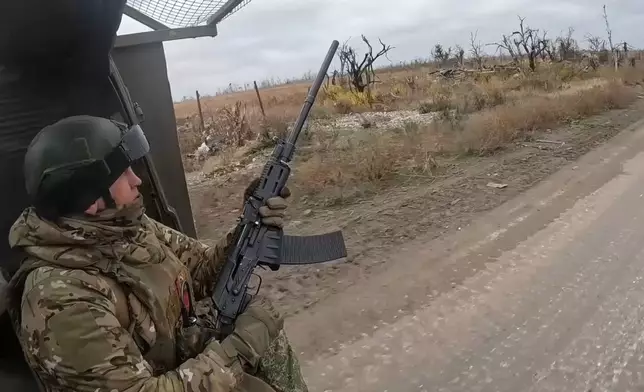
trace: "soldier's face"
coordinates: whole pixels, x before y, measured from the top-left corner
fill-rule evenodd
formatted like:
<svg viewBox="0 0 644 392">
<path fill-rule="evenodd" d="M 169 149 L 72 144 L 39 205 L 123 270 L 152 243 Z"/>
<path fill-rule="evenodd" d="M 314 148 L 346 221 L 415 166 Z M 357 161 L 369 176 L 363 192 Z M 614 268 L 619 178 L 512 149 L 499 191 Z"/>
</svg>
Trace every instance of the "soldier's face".
<svg viewBox="0 0 644 392">
<path fill-rule="evenodd" d="M 110 190 L 111 195 L 115 203 L 118 208 L 126 206 L 133 203 L 139 195 L 138 187 L 141 185 L 142 181 L 134 172 L 130 167 L 111 185 Z M 106 208 L 105 202 L 101 199 L 99 199 L 91 206 L 85 212 L 92 215 Z"/>
<path fill-rule="evenodd" d="M 138 187 L 141 185 L 141 180 L 134 172 L 131 168 L 128 168 L 115 182 L 110 188 L 111 195 L 117 206 L 125 206 L 134 202 L 139 195 Z"/>
</svg>

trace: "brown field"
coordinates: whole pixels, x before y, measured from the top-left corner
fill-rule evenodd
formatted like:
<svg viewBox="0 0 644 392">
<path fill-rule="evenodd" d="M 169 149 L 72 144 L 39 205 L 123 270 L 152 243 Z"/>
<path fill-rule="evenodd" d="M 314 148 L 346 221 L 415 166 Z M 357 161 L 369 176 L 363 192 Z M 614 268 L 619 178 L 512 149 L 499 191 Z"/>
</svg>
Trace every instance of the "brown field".
<svg viewBox="0 0 644 392">
<path fill-rule="evenodd" d="M 428 304 L 441 292 L 453 290 L 460 284 L 449 271 L 474 270 L 468 261 L 457 267 L 446 263 L 431 245 L 481 226 L 481 236 L 492 235 L 496 222 L 477 226 L 483 215 L 522 194 L 566 166 L 574 172 L 579 158 L 644 118 L 644 63 L 641 52 L 628 47 L 611 52 L 605 39 L 595 36 L 595 49 L 582 50 L 570 35 L 539 41 L 548 51 L 526 56 L 529 44 L 503 57 L 478 56 L 474 46 L 458 58 L 453 51 L 432 50 L 434 60 L 376 70 L 374 83 L 363 92 L 351 85 L 350 78 L 329 78 L 320 92 L 299 140 L 288 185 L 292 192 L 286 215 L 286 234 L 317 234 L 341 229 L 349 256 L 334 263 L 283 267 L 278 271 L 261 271 L 261 293 L 269 297 L 287 317 L 289 335 L 304 362 L 327 354 L 378 329 L 383 321 L 390 322 Z M 203 129 L 195 100 L 175 104 L 182 154 L 198 236 L 208 244 L 218 240 L 239 218 L 244 189 L 259 173 L 277 138 L 284 136 L 299 114 L 310 84 L 303 81 L 259 90 L 266 112 L 262 113 L 254 90 L 202 98 Z M 402 249 L 421 249 L 412 260 L 430 280 L 416 278 L 413 271 L 400 274 Z M 353 303 L 352 293 L 370 288 L 387 293 L 372 301 Z M 205 142 L 215 150 L 202 155 L 195 150 Z M 459 252 L 459 243 L 447 245 L 445 252 Z M 327 314 L 341 315 L 338 319 L 324 318 Z M 364 47 L 355 51 L 361 61 Z M 399 276 L 411 276 L 403 282 Z"/>
<path fill-rule="evenodd" d="M 471 63 L 447 76 L 441 76 L 431 64 L 381 71 L 370 95 L 335 85 L 325 84 L 312 111 L 308 127 L 301 135 L 289 184 L 293 194 L 289 208 L 287 232 L 298 234 L 317 233 L 342 228 L 350 255 L 346 262 L 325 267 L 292 267 L 264 274 L 263 292 L 276 301 L 287 315 L 294 315 L 315 305 L 374 273 L 385 271 L 388 267 L 378 263 L 393 246 L 403 244 L 420 236 L 437 237 L 461 228 L 478 215 L 503 203 L 604 141 L 644 115 L 643 91 L 644 65 L 638 61 L 634 67 L 623 65 L 616 70 L 605 62 L 595 69 L 580 61 L 539 62 L 534 73 L 523 64 L 474 70 Z M 252 178 L 257 176 L 273 145 L 271 137 L 283 135 L 300 111 L 309 83 L 298 83 L 260 90 L 266 113 L 263 117 L 254 90 L 201 99 L 206 133 L 218 140 L 221 150 L 201 159 L 191 155 L 205 139 L 200 127 L 196 101 L 176 103 L 179 133 L 198 233 L 205 242 L 214 241 L 232 225 L 239 212 L 243 190 Z M 324 343 L 302 340 L 307 356 L 324 349 Z"/>
<path fill-rule="evenodd" d="M 369 97 L 342 87 L 326 84 L 321 90 L 310 118 L 315 123 L 300 143 L 302 149 L 295 169 L 303 178 L 295 184 L 306 194 L 320 194 L 321 190 L 335 194 L 364 185 L 384 184 L 398 175 L 429 175 L 436 170 L 435 160 L 438 155 L 488 154 L 519 138 L 528 138 L 531 133 L 608 110 L 625 107 L 636 98 L 631 86 L 643 81 L 644 67 L 623 67 L 616 71 L 608 65 L 595 70 L 583 68 L 581 63 L 542 63 L 536 72 L 521 71 L 511 67 L 489 72 L 464 72 L 453 78 L 440 77 L 431 66 L 381 72 Z M 254 90 L 201 99 L 207 132 L 222 140 L 223 152 L 204 161 L 185 158 L 186 170 L 222 171 L 221 164 L 239 164 L 233 157 L 249 151 L 251 155 L 258 151 L 256 139 L 262 134 L 282 136 L 299 113 L 309 84 L 301 83 L 260 90 L 266 114 L 263 118 Z M 435 113 L 435 122 L 410 122 L 387 128 L 376 124 L 377 132 L 371 131 L 372 124 L 366 119 L 357 130 L 333 130 L 333 122 L 352 113 L 391 112 L 410 110 L 420 113 Z M 181 144 L 184 157 L 195 150 L 202 142 L 196 100 L 176 104 Z M 259 148 L 270 146 L 270 143 L 259 143 Z"/>
<path fill-rule="evenodd" d="M 308 83 L 295 84 L 275 87 L 261 91 L 262 95 L 266 94 L 266 104 L 271 107 L 281 104 L 292 105 L 302 102 L 302 97 L 305 95 L 310 84 Z M 238 101 L 245 102 L 257 107 L 258 110 L 257 97 L 255 91 L 243 91 L 219 96 L 202 98 L 202 108 L 205 113 L 209 113 L 229 105 L 233 105 Z M 197 114 L 198 109 L 196 99 L 175 104 L 175 114 L 179 122 Z"/>
</svg>

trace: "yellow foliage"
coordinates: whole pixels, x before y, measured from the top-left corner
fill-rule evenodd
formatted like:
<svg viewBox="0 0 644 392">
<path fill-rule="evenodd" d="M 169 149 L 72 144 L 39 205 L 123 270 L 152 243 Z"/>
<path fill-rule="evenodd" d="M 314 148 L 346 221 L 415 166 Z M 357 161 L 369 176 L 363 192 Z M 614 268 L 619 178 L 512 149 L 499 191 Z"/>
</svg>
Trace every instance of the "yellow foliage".
<svg viewBox="0 0 644 392">
<path fill-rule="evenodd" d="M 362 92 L 352 91 L 341 86 L 335 85 L 330 85 L 324 87 L 325 99 L 336 103 L 340 102 L 344 104 L 349 104 L 354 106 L 367 105 L 373 102 L 368 92 Z"/>
</svg>

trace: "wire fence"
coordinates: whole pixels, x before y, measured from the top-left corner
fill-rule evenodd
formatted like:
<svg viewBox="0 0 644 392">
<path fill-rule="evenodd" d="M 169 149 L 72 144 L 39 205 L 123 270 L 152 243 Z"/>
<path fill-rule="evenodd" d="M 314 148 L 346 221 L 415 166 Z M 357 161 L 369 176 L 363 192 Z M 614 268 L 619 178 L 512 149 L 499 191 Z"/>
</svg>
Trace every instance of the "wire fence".
<svg viewBox="0 0 644 392">
<path fill-rule="evenodd" d="M 127 0 L 128 5 L 147 16 L 172 28 L 187 27 L 196 26 L 205 24 L 209 17 L 218 12 L 229 0 Z M 252 0 L 244 0 L 223 18 L 231 15 L 248 4 Z"/>
</svg>

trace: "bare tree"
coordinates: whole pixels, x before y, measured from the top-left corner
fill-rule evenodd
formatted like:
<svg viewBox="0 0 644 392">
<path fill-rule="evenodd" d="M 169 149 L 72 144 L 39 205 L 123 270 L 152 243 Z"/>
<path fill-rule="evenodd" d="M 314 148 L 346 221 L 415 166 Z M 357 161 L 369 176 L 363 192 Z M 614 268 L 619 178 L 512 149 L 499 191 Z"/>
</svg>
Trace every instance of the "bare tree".
<svg viewBox="0 0 644 392">
<path fill-rule="evenodd" d="M 500 50 L 506 50 L 517 64 L 526 56 L 528 59 L 530 68 L 533 72 L 536 68 L 536 60 L 538 57 L 545 58 L 551 41 L 546 38 L 547 33 L 544 31 L 542 36 L 539 36 L 540 32 L 539 29 L 534 29 L 528 26 L 524 26 L 524 20 L 526 19 L 519 16 L 520 25 L 518 31 L 515 31 L 508 36 L 504 34 L 501 41 L 490 45 L 495 45 Z"/>
<path fill-rule="evenodd" d="M 618 49 L 613 45 L 612 36 L 612 31 L 610 27 L 606 10 L 606 5 L 603 5 L 603 17 L 605 21 L 609 45 L 610 50 L 613 55 L 613 60 L 615 69 L 617 69 L 619 65 L 618 66 L 619 56 Z"/>
<path fill-rule="evenodd" d="M 501 41 L 491 44 L 487 44 L 497 46 L 497 50 L 502 52 L 503 50 L 507 51 L 511 58 L 514 63 L 519 64 L 522 57 L 521 48 L 517 43 L 517 42 L 512 40 L 512 35 L 508 36 L 504 34 Z"/>
<path fill-rule="evenodd" d="M 539 58 L 543 61 L 549 60 L 554 62 L 558 60 L 557 55 L 557 47 L 556 42 L 550 39 L 545 38 L 545 31 L 544 36 L 539 40 L 542 46 L 542 50 L 538 53 Z"/>
<path fill-rule="evenodd" d="M 446 51 L 441 44 L 436 44 L 432 50 L 432 55 L 435 60 L 439 62 L 441 66 L 443 65 L 448 61 L 451 56 L 452 49 L 450 46 Z"/>
<path fill-rule="evenodd" d="M 338 53 L 338 57 L 340 62 L 340 70 L 338 73 L 337 69 L 334 73 L 334 83 L 335 85 L 336 76 L 337 74 L 338 84 L 341 85 L 345 85 L 346 80 L 347 81 L 345 72 L 348 71 L 348 65 L 347 63 L 349 55 L 348 55 L 353 49 L 348 45 L 348 41 L 345 41 L 339 49 Z"/>
<path fill-rule="evenodd" d="M 482 61 L 482 44 L 477 39 L 478 31 L 475 33 L 470 33 L 470 52 L 479 70 L 483 68 Z"/>
<path fill-rule="evenodd" d="M 629 63 L 631 67 L 635 67 L 636 61 L 635 57 L 629 56 L 629 49 L 630 49 L 634 48 L 627 43 L 628 42 L 623 42 L 621 45 L 623 46 L 624 58 L 624 60 L 628 60 Z"/>
<path fill-rule="evenodd" d="M 589 50 L 594 53 L 598 53 L 606 50 L 606 41 L 602 38 L 599 36 L 594 36 L 590 34 L 586 34 L 585 38 L 589 45 Z"/>
<path fill-rule="evenodd" d="M 541 56 L 543 60 L 544 58 L 545 60 L 546 56 L 551 60 L 549 61 L 557 61 L 557 48 L 556 43 L 549 39 L 547 39 L 544 43 L 544 48 Z"/>
<path fill-rule="evenodd" d="M 569 26 L 568 32 L 566 36 L 561 36 L 556 39 L 557 51 L 561 60 L 571 60 L 575 57 L 577 52 L 579 48 L 577 41 L 572 37 L 574 32 L 574 28 Z"/>
<path fill-rule="evenodd" d="M 609 59 L 609 52 L 606 46 L 606 40 L 600 36 L 588 34 L 586 34 L 585 39 L 588 44 L 590 53 L 594 56 L 598 64 L 601 63 L 606 63 Z"/>
<path fill-rule="evenodd" d="M 339 78 L 340 80 L 340 75 L 338 71 L 336 70 L 334 70 L 332 74 L 331 83 L 331 85 L 335 85 L 340 84 Z M 328 77 L 327 79 L 327 86 L 328 84 Z"/>
<path fill-rule="evenodd" d="M 461 69 L 464 65 L 464 57 L 465 51 L 459 44 L 455 45 L 455 52 L 454 57 L 458 63 L 459 67 L 461 67 Z"/>
<path fill-rule="evenodd" d="M 386 55 L 393 47 L 386 45 L 379 38 L 379 41 L 382 46 L 381 50 L 375 54 L 373 52 L 373 47 L 365 36 L 361 35 L 362 39 L 368 47 L 368 51 L 364 55 L 361 61 L 359 61 L 355 50 L 345 42 L 337 53 L 341 64 L 341 74 L 343 75 L 346 69 L 349 79 L 349 85 L 352 90 L 354 87 L 356 91 L 363 92 L 375 83 L 375 72 L 373 68 L 374 62 L 379 58 Z"/>
<path fill-rule="evenodd" d="M 539 38 L 539 29 L 533 29 L 528 26 L 524 27 L 524 20 L 526 19 L 519 16 L 520 23 L 519 30 L 512 33 L 515 38 L 515 44 L 522 47 L 528 59 L 530 68 L 533 72 L 536 68 L 536 58 L 541 55 L 548 46 L 548 42 L 546 38 L 546 32 L 544 31 L 543 36 Z"/>
</svg>

